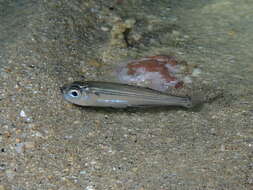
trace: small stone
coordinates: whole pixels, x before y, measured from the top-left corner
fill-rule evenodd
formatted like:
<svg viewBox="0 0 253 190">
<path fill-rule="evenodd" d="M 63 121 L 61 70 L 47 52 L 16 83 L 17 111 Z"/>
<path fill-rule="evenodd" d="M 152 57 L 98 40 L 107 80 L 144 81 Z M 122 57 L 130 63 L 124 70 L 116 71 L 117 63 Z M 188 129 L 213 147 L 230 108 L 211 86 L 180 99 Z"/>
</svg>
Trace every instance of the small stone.
<svg viewBox="0 0 253 190">
<path fill-rule="evenodd" d="M 32 121 L 31 118 L 27 117 L 27 116 L 24 110 L 21 110 L 20 113 L 20 117 L 24 118 L 26 122 L 31 122 Z"/>
<path fill-rule="evenodd" d="M 192 83 L 192 80 L 190 76 L 185 76 L 183 80 L 185 84 L 186 83 L 188 84 Z"/>
<path fill-rule="evenodd" d="M 74 137 L 71 135 L 68 135 L 64 136 L 64 139 L 72 139 Z"/>
<path fill-rule="evenodd" d="M 180 32 L 175 30 L 173 30 L 172 33 L 172 35 L 177 37 L 180 36 Z"/>
<path fill-rule="evenodd" d="M 22 111 L 21 109 L 20 116 L 25 118 L 26 117 L 28 116 L 26 114 L 23 109 Z"/>
<path fill-rule="evenodd" d="M 8 132 L 4 132 L 4 137 L 6 138 L 10 138 L 11 137 L 11 133 L 7 131 Z"/>
<path fill-rule="evenodd" d="M 225 151 L 225 146 L 222 144 L 220 148 L 221 151 Z"/>
<path fill-rule="evenodd" d="M 101 29 L 101 30 L 105 32 L 109 31 L 109 28 L 107 27 L 102 26 Z"/>
<path fill-rule="evenodd" d="M 140 34 L 136 33 L 135 34 L 131 36 L 135 41 L 139 41 L 142 37 Z"/>
<path fill-rule="evenodd" d="M 186 62 L 178 61 L 174 56 L 164 55 L 157 55 L 155 56 L 150 56 L 135 60 L 129 62 L 125 65 L 117 69 L 117 76 L 119 80 L 125 83 L 133 84 L 141 86 L 145 86 L 151 88 L 162 91 L 165 91 L 171 88 L 181 88 L 183 85 L 183 74 L 181 74 L 185 68 L 184 65 L 187 66 Z"/>
<path fill-rule="evenodd" d="M 5 187 L 2 185 L 0 185 L 0 190 L 5 190 Z"/>
<path fill-rule="evenodd" d="M 127 28 L 132 28 L 136 22 L 136 20 L 134 19 L 127 19 L 126 21 L 125 19 L 125 24 Z"/>
<path fill-rule="evenodd" d="M 15 149 L 17 153 L 22 153 L 24 149 L 24 144 L 22 143 L 17 143 Z"/>
<path fill-rule="evenodd" d="M 10 127 L 7 125 L 3 125 L 4 130 L 5 129 L 8 129 Z"/>
<path fill-rule="evenodd" d="M 49 180 L 53 179 L 53 177 L 54 176 L 50 175 L 48 177 Z"/>
<path fill-rule="evenodd" d="M 198 68 L 194 68 L 192 72 L 192 76 L 195 77 L 199 76 L 201 73 L 201 69 Z"/>
<path fill-rule="evenodd" d="M 31 136 L 41 137 L 42 139 L 43 135 L 43 134 L 38 131 L 34 131 L 34 134 Z"/>
<path fill-rule="evenodd" d="M 136 21 L 137 20 L 132 19 L 128 19 L 124 21 L 120 18 L 118 19 L 114 19 L 114 24 L 111 30 L 111 36 L 110 45 L 114 47 L 121 47 L 123 48 L 127 47 L 127 44 L 125 40 L 126 34 L 124 33 L 128 30 L 132 29 Z"/>
<path fill-rule="evenodd" d="M 5 70 L 0 70 L 1 76 L 3 79 L 7 79 L 9 76 L 9 75 L 6 70 L 4 71 Z"/>
<path fill-rule="evenodd" d="M 31 149 L 35 147 L 35 143 L 33 142 L 25 142 L 25 148 L 27 149 Z"/>
<path fill-rule="evenodd" d="M 83 175 L 87 173 L 85 170 L 83 170 L 79 172 L 82 176 Z"/>
<path fill-rule="evenodd" d="M 94 187 L 90 185 L 85 188 L 87 190 L 96 190 L 93 188 Z"/>
<path fill-rule="evenodd" d="M 86 63 L 91 66 L 95 67 L 99 68 L 97 67 L 101 67 L 102 64 L 96 60 L 91 60 Z"/>
<path fill-rule="evenodd" d="M 15 149 L 17 153 L 22 153 L 27 149 L 31 149 L 35 147 L 35 143 L 33 142 L 24 142 L 20 143 L 17 143 Z"/>
<path fill-rule="evenodd" d="M 5 173 L 8 179 L 11 181 L 14 179 L 15 175 L 14 171 L 10 169 L 9 169 L 5 171 Z"/>
</svg>

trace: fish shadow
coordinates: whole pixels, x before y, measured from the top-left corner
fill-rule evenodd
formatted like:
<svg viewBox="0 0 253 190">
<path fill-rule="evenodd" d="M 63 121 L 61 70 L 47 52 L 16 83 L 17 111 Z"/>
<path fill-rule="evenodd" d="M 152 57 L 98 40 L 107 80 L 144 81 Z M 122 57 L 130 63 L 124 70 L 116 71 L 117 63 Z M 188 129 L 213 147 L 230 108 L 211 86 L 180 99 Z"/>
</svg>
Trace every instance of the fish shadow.
<svg viewBox="0 0 253 190">
<path fill-rule="evenodd" d="M 191 108 L 186 108 L 178 106 L 146 106 L 132 107 L 122 108 L 104 107 L 87 107 L 76 105 L 72 105 L 79 108 L 80 110 L 97 113 L 102 113 L 107 114 L 112 113 L 151 113 L 166 112 L 177 111 L 182 110 L 188 112 L 198 112 L 202 109 L 203 105 L 202 103 Z"/>
</svg>

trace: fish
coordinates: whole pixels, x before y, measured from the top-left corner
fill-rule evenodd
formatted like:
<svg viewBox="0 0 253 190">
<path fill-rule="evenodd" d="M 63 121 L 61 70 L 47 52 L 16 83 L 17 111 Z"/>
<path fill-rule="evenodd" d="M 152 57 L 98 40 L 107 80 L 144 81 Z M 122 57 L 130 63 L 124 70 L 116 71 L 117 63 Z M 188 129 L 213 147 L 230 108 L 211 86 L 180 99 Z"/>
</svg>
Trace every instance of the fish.
<svg viewBox="0 0 253 190">
<path fill-rule="evenodd" d="M 60 89 L 64 99 L 73 104 L 81 106 L 94 107 L 109 107 L 116 108 L 139 107 L 146 107 L 169 106 L 179 106 L 187 108 L 193 108 L 194 104 L 191 97 L 185 96 L 176 96 L 172 95 L 159 91 L 149 88 L 120 83 L 111 82 L 95 81 L 76 81 L 72 83 L 64 85 Z"/>
</svg>

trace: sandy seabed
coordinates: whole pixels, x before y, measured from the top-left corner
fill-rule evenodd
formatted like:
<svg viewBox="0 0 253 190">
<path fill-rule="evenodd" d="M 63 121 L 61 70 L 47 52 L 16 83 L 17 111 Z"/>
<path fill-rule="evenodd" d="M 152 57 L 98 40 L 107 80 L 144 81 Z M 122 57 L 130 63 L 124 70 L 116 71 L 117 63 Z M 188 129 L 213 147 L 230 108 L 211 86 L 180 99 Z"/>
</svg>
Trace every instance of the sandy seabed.
<svg viewBox="0 0 253 190">
<path fill-rule="evenodd" d="M 22 1 L 10 1 L 0 0 L 0 190 L 40 190 L 45 189 L 56 190 L 98 190 L 102 189 L 167 190 L 250 190 L 253 185 L 253 89 L 253 67 L 252 58 L 253 40 L 252 36 L 253 26 L 253 1 L 243 0 L 214 0 L 208 1 L 188 0 L 176 1 L 170 0 L 148 1 L 141 0 L 117 1 L 106 0 L 86 1 L 67 0 L 51 1 L 47 0 L 41 1 L 26 0 Z M 83 108 L 72 105 L 62 99 L 59 88 L 64 84 L 76 80 L 98 80 L 115 81 L 114 69 L 129 60 L 159 54 L 170 54 L 175 55 L 194 67 L 200 68 L 201 72 L 191 85 L 177 93 L 182 94 L 194 93 L 204 97 L 206 103 L 194 109 L 168 108 L 114 110 L 116 109 Z"/>
</svg>

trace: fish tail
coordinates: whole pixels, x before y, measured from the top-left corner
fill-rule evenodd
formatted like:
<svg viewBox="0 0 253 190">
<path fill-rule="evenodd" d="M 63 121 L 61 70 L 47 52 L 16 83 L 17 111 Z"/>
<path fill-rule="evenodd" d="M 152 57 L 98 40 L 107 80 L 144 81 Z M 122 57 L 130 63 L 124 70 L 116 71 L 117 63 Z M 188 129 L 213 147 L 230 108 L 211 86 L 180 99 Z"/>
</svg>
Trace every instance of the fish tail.
<svg viewBox="0 0 253 190">
<path fill-rule="evenodd" d="M 188 100 L 186 100 L 184 107 L 189 108 L 191 108 L 201 104 L 203 102 L 202 98 L 198 95 L 194 95 L 190 97 L 187 97 Z"/>
<path fill-rule="evenodd" d="M 175 106 L 180 106 L 184 107 L 189 108 L 193 107 L 193 103 L 191 97 L 174 96 L 173 96 L 171 96 L 167 98 L 166 100 L 167 101 L 163 103 L 166 105 Z"/>
<path fill-rule="evenodd" d="M 191 96 L 187 97 L 189 96 L 185 97 L 179 97 L 181 96 L 177 97 L 175 97 L 177 98 L 173 100 L 175 101 L 167 102 L 171 105 L 173 105 L 173 104 L 177 106 L 177 105 L 180 106 L 187 108 L 191 108 L 195 106 L 197 103 L 198 105 L 197 101 L 198 103 L 197 99 L 194 98 L 196 97 L 189 97 Z"/>
<path fill-rule="evenodd" d="M 180 105 L 186 108 L 190 108 L 194 107 L 194 104 L 191 97 L 181 97 L 180 101 Z"/>
</svg>

